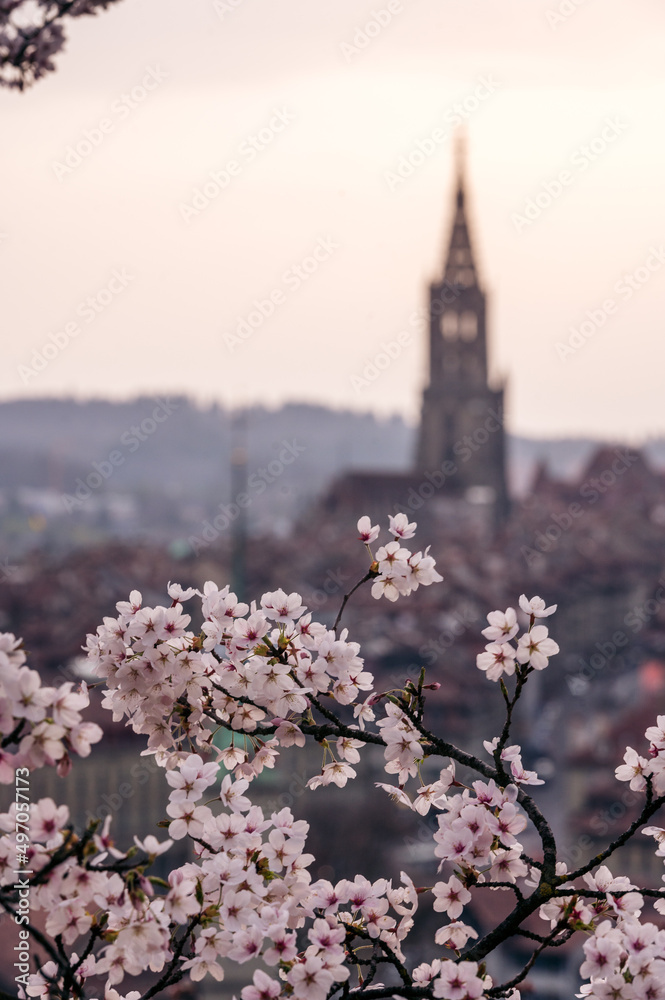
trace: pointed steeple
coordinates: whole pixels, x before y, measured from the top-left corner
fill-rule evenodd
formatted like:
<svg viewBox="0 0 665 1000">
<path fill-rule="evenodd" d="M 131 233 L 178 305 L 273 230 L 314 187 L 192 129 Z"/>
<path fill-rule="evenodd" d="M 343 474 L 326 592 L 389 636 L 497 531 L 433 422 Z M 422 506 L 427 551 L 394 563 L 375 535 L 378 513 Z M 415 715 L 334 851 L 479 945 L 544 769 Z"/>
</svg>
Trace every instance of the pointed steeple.
<svg viewBox="0 0 665 1000">
<path fill-rule="evenodd" d="M 465 287 L 479 286 L 477 270 L 474 259 L 465 207 L 465 137 L 460 133 L 456 138 L 455 157 L 456 183 L 454 216 L 444 273 L 444 280 L 450 284 Z"/>
</svg>

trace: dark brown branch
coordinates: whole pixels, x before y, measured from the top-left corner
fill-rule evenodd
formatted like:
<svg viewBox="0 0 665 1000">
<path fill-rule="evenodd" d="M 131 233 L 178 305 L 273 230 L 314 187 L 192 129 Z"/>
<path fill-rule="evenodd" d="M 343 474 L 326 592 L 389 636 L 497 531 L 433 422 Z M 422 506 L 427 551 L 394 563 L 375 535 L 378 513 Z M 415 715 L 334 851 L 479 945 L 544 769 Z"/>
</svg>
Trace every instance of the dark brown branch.
<svg viewBox="0 0 665 1000">
<path fill-rule="evenodd" d="M 615 839 L 608 847 L 575 871 L 566 874 L 565 881 L 572 881 L 589 872 L 613 854 L 617 849 L 625 844 L 634 834 L 665 802 L 665 794 L 653 799 L 650 781 L 647 790 L 647 799 L 644 807 L 640 815 L 625 832 Z"/>
<path fill-rule="evenodd" d="M 181 940 L 178 944 L 174 952 L 173 957 L 167 968 L 158 981 L 143 994 L 140 1000 L 148 1000 L 160 991 L 170 985 L 178 981 L 183 977 L 184 973 L 181 968 L 176 970 L 188 939 L 201 919 L 200 913 L 191 919 L 185 932 Z"/>
<path fill-rule="evenodd" d="M 344 595 L 341 605 L 333 626 L 333 630 L 337 636 L 338 627 L 347 603 L 350 598 L 357 589 L 365 583 L 374 578 L 378 575 L 378 571 L 370 569 L 363 578 L 355 584 L 349 592 Z"/>
</svg>

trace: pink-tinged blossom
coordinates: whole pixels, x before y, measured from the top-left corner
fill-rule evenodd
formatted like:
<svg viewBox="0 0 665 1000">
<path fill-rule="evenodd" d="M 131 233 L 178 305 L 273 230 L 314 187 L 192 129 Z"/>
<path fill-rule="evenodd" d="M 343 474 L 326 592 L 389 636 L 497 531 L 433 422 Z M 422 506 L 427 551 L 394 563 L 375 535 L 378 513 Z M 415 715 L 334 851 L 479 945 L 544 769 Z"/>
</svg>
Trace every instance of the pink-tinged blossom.
<svg viewBox="0 0 665 1000">
<path fill-rule="evenodd" d="M 582 992 L 575 996 L 582 997 L 587 997 L 591 1000 L 637 1000 L 638 994 L 631 983 L 627 982 L 622 973 L 616 973 L 602 979 L 596 979 L 591 983 L 582 987 Z"/>
<path fill-rule="evenodd" d="M 440 831 L 435 832 L 434 839 L 438 842 L 434 852 L 436 856 L 449 861 L 461 861 L 466 859 L 472 854 L 474 846 L 474 837 L 470 829 L 462 821 L 453 827 L 441 827 Z M 442 817 L 438 817 L 441 825 Z"/>
<path fill-rule="evenodd" d="M 111 815 L 107 815 L 104 821 L 101 831 L 93 836 L 93 842 L 99 851 L 108 852 L 113 857 L 117 859 L 121 859 L 126 857 L 126 853 L 124 853 L 115 848 L 114 842 L 109 833 L 112 819 Z"/>
<path fill-rule="evenodd" d="M 167 592 L 170 598 L 179 603 L 181 603 L 190 599 L 195 596 L 201 596 L 200 591 L 192 587 L 185 589 L 184 590 L 180 584 L 169 582 L 167 586 Z"/>
<path fill-rule="evenodd" d="M 639 756 L 633 748 L 627 746 L 624 756 L 624 764 L 618 766 L 615 770 L 615 777 L 621 781 L 630 781 L 630 788 L 635 791 L 643 791 L 647 784 L 645 774 L 649 774 L 649 763 L 646 759 Z"/>
<path fill-rule="evenodd" d="M 584 943 L 585 960 L 580 968 L 580 973 L 583 978 L 595 979 L 608 976 L 616 972 L 620 963 L 622 951 L 622 936 L 620 931 L 612 926 L 610 921 L 603 921 L 596 929 L 594 935 Z"/>
<path fill-rule="evenodd" d="M 389 514 L 389 532 L 397 538 L 408 540 L 414 536 L 417 526 L 416 522 L 409 523 L 407 515 L 403 513 L 399 513 L 393 517 Z"/>
<path fill-rule="evenodd" d="M 586 873 L 583 877 L 585 882 L 589 888 L 606 892 L 613 891 L 635 890 L 636 886 L 632 884 L 628 878 L 624 876 L 615 877 L 606 865 L 601 865 L 594 874 Z"/>
<path fill-rule="evenodd" d="M 169 825 L 169 835 L 174 840 L 182 839 L 187 835 L 194 837 L 202 837 L 204 825 L 212 815 L 209 808 L 196 806 L 191 800 L 169 802 L 166 810 L 168 815 L 174 819 Z"/>
<path fill-rule="evenodd" d="M 174 842 L 168 839 L 160 843 L 155 836 L 150 834 L 141 840 L 135 835 L 133 839 L 136 845 L 150 857 L 156 857 L 168 851 Z"/>
<path fill-rule="evenodd" d="M 101 741 L 103 737 L 103 731 L 100 726 L 92 722 L 82 722 L 69 731 L 68 736 L 68 740 L 73 750 L 81 757 L 86 757 L 90 754 L 92 745 Z"/>
<path fill-rule="evenodd" d="M 67 729 L 71 729 L 78 725 L 81 721 L 80 711 L 89 705 L 89 698 L 87 686 L 83 682 L 78 691 L 73 691 L 73 682 L 66 682 L 55 691 L 49 713 L 50 717 L 58 724 Z"/>
<path fill-rule="evenodd" d="M 435 959 L 430 963 L 422 963 L 413 970 L 412 977 L 415 985 L 422 987 L 428 986 L 431 982 L 440 972 L 442 963 L 440 959 Z"/>
<path fill-rule="evenodd" d="M 491 642 L 485 646 L 485 652 L 477 655 L 476 662 L 478 669 L 485 671 L 488 678 L 493 681 L 498 681 L 504 673 L 509 676 L 514 675 L 516 651 L 509 643 L 503 643 Z"/>
<path fill-rule="evenodd" d="M 545 784 L 543 780 L 538 778 L 536 771 L 525 770 L 522 764 L 521 757 L 518 756 L 510 761 L 511 774 L 514 782 L 518 784 L 533 785 L 538 785 Z"/>
<path fill-rule="evenodd" d="M 48 999 L 50 994 L 50 989 L 49 980 L 57 977 L 58 971 L 58 967 L 55 962 L 47 961 L 43 966 L 40 972 L 29 975 L 26 992 L 28 996 Z"/>
<path fill-rule="evenodd" d="M 364 746 L 364 742 L 345 736 L 338 738 L 336 743 L 338 754 L 349 763 L 358 763 L 360 759 L 359 749 Z"/>
<path fill-rule="evenodd" d="M 192 754 L 180 763 L 179 771 L 167 771 L 166 780 L 173 790 L 170 794 L 170 802 L 180 802 L 186 800 L 196 801 L 201 798 L 205 790 L 216 782 L 218 770 L 218 764 L 214 762 L 204 763 L 201 757 L 197 754 Z"/>
<path fill-rule="evenodd" d="M 545 601 L 538 596 L 528 599 L 523 593 L 519 599 L 519 607 L 524 613 L 535 618 L 541 618 L 548 617 L 556 611 L 557 605 L 545 607 Z"/>
<path fill-rule="evenodd" d="M 37 671 L 22 666 L 16 674 L 5 681 L 6 691 L 12 703 L 12 711 L 15 718 L 35 723 L 40 722 L 47 717 L 46 707 L 52 703 L 54 692 L 53 688 L 42 688 L 40 676 Z"/>
<path fill-rule="evenodd" d="M 181 870 L 173 870 L 168 877 L 168 881 L 170 888 L 165 899 L 165 909 L 171 919 L 180 924 L 185 924 L 192 915 L 198 913 L 201 908 L 196 898 L 197 880 L 187 875 Z"/>
<path fill-rule="evenodd" d="M 44 720 L 37 724 L 29 734 L 22 739 L 19 747 L 20 753 L 28 756 L 34 766 L 40 767 L 46 764 L 53 765 L 65 755 L 65 748 L 62 741 L 66 735 L 66 729 Z"/>
<path fill-rule="evenodd" d="M 219 756 L 219 760 L 227 769 L 232 770 L 238 765 L 244 763 L 248 758 L 247 752 L 241 748 L 232 745 L 220 751 Z"/>
<path fill-rule="evenodd" d="M 130 593 L 128 602 L 116 602 L 116 608 L 121 618 L 126 621 L 135 616 L 142 606 L 142 595 L 138 590 L 134 590 Z"/>
<path fill-rule="evenodd" d="M 343 762 L 332 762 L 324 766 L 320 775 L 308 780 L 308 787 L 313 788 L 332 783 L 341 788 L 345 786 L 349 778 L 356 778 L 356 771 L 349 765 Z"/>
<path fill-rule="evenodd" d="M 367 544 L 373 543 L 377 538 L 380 532 L 380 527 L 377 525 L 372 525 L 369 516 L 365 515 L 360 518 L 357 523 L 357 528 L 360 540 Z"/>
<path fill-rule="evenodd" d="M 508 643 L 517 633 L 519 629 L 516 617 L 516 612 L 512 607 L 508 607 L 505 612 L 497 611 L 490 612 L 487 616 L 489 626 L 482 630 L 481 634 L 494 643 Z"/>
<path fill-rule="evenodd" d="M 236 618 L 233 623 L 233 630 L 238 639 L 242 641 L 242 644 L 248 646 L 261 640 L 271 628 L 270 624 L 266 616 L 260 612 L 255 612 L 247 618 Z"/>
<path fill-rule="evenodd" d="M 266 616 L 280 623 L 291 623 L 302 615 L 306 610 L 300 595 L 295 592 L 287 595 L 283 590 L 279 589 L 272 593 L 264 594 L 261 600 L 261 605 Z"/>
<path fill-rule="evenodd" d="M 645 735 L 646 739 L 658 749 L 665 749 L 665 715 L 659 715 L 657 718 L 657 725 L 647 728 Z"/>
<path fill-rule="evenodd" d="M 261 970 L 256 970 L 253 975 L 253 985 L 246 986 L 241 991 L 241 996 L 242 1000 L 269 1000 L 280 996 L 282 989 L 280 982 L 269 977 L 266 973 Z"/>
<path fill-rule="evenodd" d="M 80 936 L 87 933 L 91 926 L 92 918 L 86 911 L 85 904 L 79 899 L 65 899 L 53 908 L 49 913 L 46 920 L 46 931 L 52 938 L 61 935 L 66 944 L 71 944 Z"/>
<path fill-rule="evenodd" d="M 69 810 L 66 805 L 56 806 L 52 798 L 44 798 L 32 804 L 30 811 L 30 831 L 32 840 L 36 842 L 44 842 L 47 849 L 58 846 L 62 843 L 62 836 L 60 831 L 65 827 L 69 820 Z"/>
<path fill-rule="evenodd" d="M 417 552 L 409 558 L 408 564 L 410 571 L 408 578 L 409 592 L 417 590 L 419 585 L 428 586 L 434 583 L 442 582 L 443 578 L 435 569 L 435 561 L 433 557 L 429 555 L 429 547 L 423 552 Z"/>
<path fill-rule="evenodd" d="M 376 553 L 376 560 L 379 565 L 380 571 L 385 574 L 390 573 L 402 576 L 406 576 L 408 572 L 408 560 L 411 554 L 409 550 L 401 547 L 398 541 L 394 540 L 379 548 Z"/>
<path fill-rule="evenodd" d="M 376 782 L 375 786 L 387 792 L 396 803 L 404 805 L 411 809 L 413 808 L 411 800 L 404 789 L 387 783 Z"/>
<path fill-rule="evenodd" d="M 432 892 L 436 898 L 433 904 L 433 909 L 438 912 L 445 912 L 451 920 L 455 920 L 461 915 L 463 908 L 472 898 L 471 894 L 454 874 L 447 882 L 437 882 L 433 887 Z"/>
<path fill-rule="evenodd" d="M 222 981 L 224 977 L 224 971 L 214 958 L 205 958 L 200 955 L 198 955 L 183 962 L 182 968 L 189 972 L 192 981 L 197 982 L 203 980 L 206 975 L 210 975 L 217 981 Z"/>
<path fill-rule="evenodd" d="M 213 618 L 230 628 L 235 618 L 245 616 L 249 609 L 248 605 L 242 602 L 238 602 L 237 596 L 231 592 L 228 584 L 220 590 L 213 581 L 206 581 L 203 588 L 204 598 L 202 604 L 202 611 L 205 618 Z"/>
<path fill-rule="evenodd" d="M 503 805 L 497 814 L 488 813 L 486 820 L 487 825 L 492 832 L 501 842 L 505 847 L 511 847 L 516 844 L 516 835 L 522 832 L 527 824 L 526 816 L 519 812 L 518 808 L 512 803 L 508 802 Z"/>
<path fill-rule="evenodd" d="M 514 883 L 517 878 L 525 877 L 528 873 L 528 866 L 520 857 L 522 846 L 518 845 L 510 850 L 497 850 L 492 853 L 492 862 L 489 875 L 491 881 L 498 881 Z"/>
<path fill-rule="evenodd" d="M 418 908 L 418 892 L 411 878 L 405 872 L 400 871 L 400 880 L 403 885 L 393 888 L 390 884 L 386 890 L 387 899 L 394 910 L 401 916 L 412 916 Z"/>
<path fill-rule="evenodd" d="M 549 657 L 559 652 L 559 646 L 555 641 L 548 637 L 548 630 L 546 626 L 536 625 L 530 631 L 519 638 L 516 658 L 520 664 L 529 663 L 535 670 L 544 670 L 547 666 Z"/>
<path fill-rule="evenodd" d="M 392 602 L 396 602 L 403 591 L 405 577 L 396 573 L 389 573 L 383 572 L 374 582 L 372 586 L 371 593 L 374 598 L 378 599 L 383 596 Z"/>
<path fill-rule="evenodd" d="M 413 804 L 413 809 L 421 815 L 427 815 L 432 805 L 439 808 L 445 805 L 446 798 L 445 793 L 441 782 L 435 782 L 430 784 L 421 786 L 417 791 Z"/>
<path fill-rule="evenodd" d="M 653 837 L 659 846 L 656 852 L 657 855 L 665 855 L 665 828 L 653 826 L 649 826 L 642 829 L 641 833 L 644 835 Z"/>
<path fill-rule="evenodd" d="M 457 963 L 446 959 L 442 963 L 439 977 L 433 982 L 433 995 L 444 1000 L 474 1000 L 482 995 L 484 990 L 483 980 L 477 976 L 478 968 L 477 963 L 465 961 Z"/>
</svg>

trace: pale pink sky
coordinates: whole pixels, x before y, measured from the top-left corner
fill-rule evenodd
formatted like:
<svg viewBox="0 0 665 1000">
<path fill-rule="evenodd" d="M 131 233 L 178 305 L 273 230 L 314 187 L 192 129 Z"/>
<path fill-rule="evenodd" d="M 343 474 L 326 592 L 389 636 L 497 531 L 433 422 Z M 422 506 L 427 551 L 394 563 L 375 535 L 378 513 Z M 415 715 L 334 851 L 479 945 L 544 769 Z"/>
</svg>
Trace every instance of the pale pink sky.
<svg viewBox="0 0 665 1000">
<path fill-rule="evenodd" d="M 440 263 L 450 215 L 452 172 L 451 119 L 459 102 L 468 118 L 470 205 L 481 272 L 489 292 L 493 370 L 509 379 L 507 422 L 512 432 L 529 435 L 587 434 L 641 439 L 665 432 L 663 299 L 665 294 L 665 143 L 663 139 L 665 8 L 658 0 L 392 0 L 390 24 L 369 24 L 366 47 L 351 50 L 356 32 L 389 6 L 386 0 L 123 0 L 117 8 L 76 24 L 56 73 L 25 94 L 0 93 L 4 147 L 0 175 L 4 196 L 0 213 L 3 326 L 0 400 L 34 395 L 126 396 L 171 391 L 232 405 L 303 400 L 417 418 L 425 369 L 424 336 L 416 334 L 389 368 L 363 387 L 353 377 L 408 325 Z M 235 173 L 198 214 L 186 211 L 198 189 L 232 160 Z M 272 294 L 274 310 L 246 340 L 232 343 L 237 324 Z M 400 185 L 389 176 L 421 144 L 428 154 Z M 318 245 L 316 269 L 298 286 L 294 270 Z M 595 317 L 573 351 L 560 350 L 589 312 Z M 57 342 L 41 372 L 25 373 L 54 334 Z M 515 218 L 537 197 L 536 217 L 528 226 Z M 84 152 L 79 166 L 67 168 L 68 146 Z M 97 297 L 98 315 L 86 309 L 87 297 Z M 622 276 L 637 273 L 630 295 Z M 559 7 L 574 12 L 551 24 Z"/>
</svg>

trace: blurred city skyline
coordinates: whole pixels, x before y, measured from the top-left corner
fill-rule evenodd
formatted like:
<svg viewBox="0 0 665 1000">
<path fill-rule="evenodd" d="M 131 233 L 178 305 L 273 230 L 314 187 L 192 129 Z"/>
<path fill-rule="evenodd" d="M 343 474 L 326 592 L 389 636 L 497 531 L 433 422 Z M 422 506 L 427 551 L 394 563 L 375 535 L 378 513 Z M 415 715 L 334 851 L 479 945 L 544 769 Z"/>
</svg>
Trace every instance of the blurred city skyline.
<svg viewBox="0 0 665 1000">
<path fill-rule="evenodd" d="M 0 93 L 7 149 L 0 171 L 7 197 L 0 212 L 4 321 L 0 400 L 44 396 L 125 399 L 141 394 L 175 393 L 232 406 L 303 401 L 418 420 L 426 369 L 426 339 L 422 321 L 427 282 L 440 276 L 453 208 L 453 135 L 460 120 L 466 128 L 469 207 L 482 282 L 489 293 L 490 352 L 493 376 L 508 380 L 506 423 L 510 433 L 531 436 L 583 435 L 636 441 L 665 434 L 665 412 L 661 404 L 663 348 L 659 305 L 665 284 L 664 208 L 661 191 L 665 151 L 659 128 L 664 90 L 662 47 L 665 11 L 655 0 L 509 0 L 379 0 L 373 4 L 248 0 L 124 0 L 111 10 L 73 24 L 55 71 L 24 94 Z"/>
</svg>

